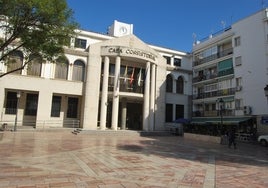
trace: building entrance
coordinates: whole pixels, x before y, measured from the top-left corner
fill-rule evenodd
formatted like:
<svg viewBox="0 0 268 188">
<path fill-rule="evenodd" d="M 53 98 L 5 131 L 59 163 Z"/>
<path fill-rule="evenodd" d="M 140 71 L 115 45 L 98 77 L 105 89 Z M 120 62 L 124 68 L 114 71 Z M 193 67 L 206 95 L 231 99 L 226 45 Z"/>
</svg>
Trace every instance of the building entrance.
<svg viewBox="0 0 268 188">
<path fill-rule="evenodd" d="M 127 117 L 126 128 L 130 130 L 142 130 L 142 112 L 143 108 L 142 107 L 142 103 L 127 103 Z"/>
</svg>

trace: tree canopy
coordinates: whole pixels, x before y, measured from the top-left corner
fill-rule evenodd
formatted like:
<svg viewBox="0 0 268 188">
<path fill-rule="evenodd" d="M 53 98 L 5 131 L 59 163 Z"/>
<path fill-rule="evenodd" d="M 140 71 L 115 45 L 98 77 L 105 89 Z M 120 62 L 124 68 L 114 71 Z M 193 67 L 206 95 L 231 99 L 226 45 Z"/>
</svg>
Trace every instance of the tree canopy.
<svg viewBox="0 0 268 188">
<path fill-rule="evenodd" d="M 51 61 L 64 55 L 64 46 L 69 46 L 70 38 L 75 35 L 75 30 L 78 26 L 73 17 L 73 11 L 68 6 L 65 0 L 0 0 L 0 61 L 7 65 L 11 63 L 10 59 L 11 55 L 18 50 L 26 52 L 24 58 L 26 59 L 23 65 L 16 70 L 20 70 L 24 68 L 26 64 L 30 64 L 31 60 L 30 56 L 37 55 L 47 60 Z M 15 71 L 14 69 L 13 71 L 0 75 L 0 77 Z"/>
</svg>

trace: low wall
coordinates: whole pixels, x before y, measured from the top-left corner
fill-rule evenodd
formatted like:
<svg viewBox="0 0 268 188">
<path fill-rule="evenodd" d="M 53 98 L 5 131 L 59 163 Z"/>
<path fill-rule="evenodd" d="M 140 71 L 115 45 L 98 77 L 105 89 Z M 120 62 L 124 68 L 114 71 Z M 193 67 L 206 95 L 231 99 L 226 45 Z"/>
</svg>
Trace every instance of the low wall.
<svg viewBox="0 0 268 188">
<path fill-rule="evenodd" d="M 205 135 L 196 134 L 188 133 L 184 133 L 184 138 L 189 139 L 197 140 L 199 141 L 203 141 L 215 143 L 219 143 L 219 144 L 221 143 L 221 139 L 220 137 Z"/>
</svg>

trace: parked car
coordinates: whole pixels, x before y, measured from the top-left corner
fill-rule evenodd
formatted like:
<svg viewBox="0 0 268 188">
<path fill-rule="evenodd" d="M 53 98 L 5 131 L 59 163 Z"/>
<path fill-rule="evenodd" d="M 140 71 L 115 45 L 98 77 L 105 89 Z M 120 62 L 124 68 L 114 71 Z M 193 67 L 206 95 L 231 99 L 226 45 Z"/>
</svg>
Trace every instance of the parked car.
<svg viewBox="0 0 268 188">
<path fill-rule="evenodd" d="M 266 146 L 268 146 L 268 135 L 262 135 L 258 137 L 258 141 L 261 145 Z"/>
</svg>

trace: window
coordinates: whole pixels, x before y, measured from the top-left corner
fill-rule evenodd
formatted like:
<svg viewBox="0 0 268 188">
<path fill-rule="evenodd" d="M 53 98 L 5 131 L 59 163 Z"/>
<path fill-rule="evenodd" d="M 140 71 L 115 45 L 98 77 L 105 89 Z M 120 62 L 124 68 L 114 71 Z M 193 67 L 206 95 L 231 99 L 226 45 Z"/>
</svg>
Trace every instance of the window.
<svg viewBox="0 0 268 188">
<path fill-rule="evenodd" d="M 238 66 L 242 65 L 242 59 L 240 55 L 239 57 L 235 57 L 235 65 Z"/>
<path fill-rule="evenodd" d="M 55 73 L 54 77 L 59 79 L 63 79 L 67 80 L 68 72 L 68 62 L 62 63 L 57 62 L 56 64 Z"/>
<path fill-rule="evenodd" d="M 9 62 L 7 69 L 7 72 L 9 72 L 17 69 L 21 67 L 22 67 L 23 61 L 23 53 L 20 51 L 16 51 L 14 52 L 13 52 L 8 60 Z M 19 71 L 12 72 L 12 74 L 21 74 L 21 70 L 17 70 Z"/>
<path fill-rule="evenodd" d="M 184 81 L 182 77 L 183 76 L 179 76 L 177 80 L 176 81 L 176 93 L 178 93 L 183 94 L 184 90 Z"/>
<path fill-rule="evenodd" d="M 41 76 L 42 60 L 43 59 L 39 56 L 30 56 L 30 59 L 32 59 L 30 64 L 28 65 L 27 70 L 27 75 L 37 76 Z"/>
<path fill-rule="evenodd" d="M 75 38 L 75 47 L 78 48 L 86 49 L 87 41 L 85 39 Z"/>
<path fill-rule="evenodd" d="M 51 116 L 52 117 L 60 117 L 61 103 L 61 97 L 59 96 L 53 96 L 52 101 Z"/>
<path fill-rule="evenodd" d="M 72 80 L 77 81 L 84 81 L 85 65 L 81 60 L 77 60 L 74 62 L 73 69 Z"/>
<path fill-rule="evenodd" d="M 171 74 L 167 75 L 166 80 L 166 92 L 173 92 L 173 79 L 171 75 L 169 75 Z"/>
<path fill-rule="evenodd" d="M 67 118 L 77 118 L 78 108 L 78 98 L 70 97 L 68 99 L 68 105 L 67 114 Z"/>
<path fill-rule="evenodd" d="M 173 120 L 173 104 L 166 104 L 166 122 L 172 122 Z"/>
<path fill-rule="evenodd" d="M 178 58 L 174 58 L 174 66 L 178 66 L 181 67 L 181 59 Z"/>
<path fill-rule="evenodd" d="M 38 100 L 38 94 L 27 94 L 26 101 L 25 115 L 34 116 L 36 116 L 37 112 Z"/>
<path fill-rule="evenodd" d="M 235 109 L 238 110 L 242 110 L 243 108 L 243 103 L 242 99 L 235 99 Z"/>
<path fill-rule="evenodd" d="M 166 56 L 162 56 L 166 59 L 167 63 L 168 64 L 170 65 L 171 63 L 171 57 Z"/>
<path fill-rule="evenodd" d="M 18 99 L 17 98 L 17 93 L 15 92 L 7 92 L 6 102 L 5 109 L 5 114 L 16 114 L 17 106 Z"/>
<path fill-rule="evenodd" d="M 180 118 L 184 118 L 184 105 L 176 105 L 176 119 Z"/>
<path fill-rule="evenodd" d="M 236 47 L 241 45 L 241 41 L 240 37 L 236 37 L 234 40 L 235 46 Z"/>
</svg>

